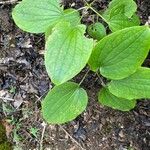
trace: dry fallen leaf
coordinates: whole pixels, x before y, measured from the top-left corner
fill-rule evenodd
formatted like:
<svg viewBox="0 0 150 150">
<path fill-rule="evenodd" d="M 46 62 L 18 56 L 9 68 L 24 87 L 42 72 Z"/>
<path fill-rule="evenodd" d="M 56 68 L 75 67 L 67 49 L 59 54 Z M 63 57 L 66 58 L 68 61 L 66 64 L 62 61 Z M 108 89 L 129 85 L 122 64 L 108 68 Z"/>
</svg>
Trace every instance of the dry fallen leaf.
<svg viewBox="0 0 150 150">
<path fill-rule="evenodd" d="M 9 138 L 13 128 L 11 124 L 6 120 L 2 120 L 2 123 L 6 130 L 6 134 L 7 138 Z"/>
</svg>

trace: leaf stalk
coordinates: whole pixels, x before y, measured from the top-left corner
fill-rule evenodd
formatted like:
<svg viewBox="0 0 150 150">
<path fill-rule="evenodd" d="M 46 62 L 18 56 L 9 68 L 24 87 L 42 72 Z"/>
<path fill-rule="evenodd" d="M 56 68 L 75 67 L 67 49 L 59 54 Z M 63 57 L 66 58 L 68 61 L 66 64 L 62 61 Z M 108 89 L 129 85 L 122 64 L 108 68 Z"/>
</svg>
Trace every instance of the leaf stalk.
<svg viewBox="0 0 150 150">
<path fill-rule="evenodd" d="M 105 21 L 108 25 L 108 21 L 99 13 L 91 6 L 93 3 L 93 2 L 90 4 L 85 0 L 84 1 L 89 9 L 90 9 L 94 12 L 102 19 L 104 20 L 102 21 Z"/>
</svg>

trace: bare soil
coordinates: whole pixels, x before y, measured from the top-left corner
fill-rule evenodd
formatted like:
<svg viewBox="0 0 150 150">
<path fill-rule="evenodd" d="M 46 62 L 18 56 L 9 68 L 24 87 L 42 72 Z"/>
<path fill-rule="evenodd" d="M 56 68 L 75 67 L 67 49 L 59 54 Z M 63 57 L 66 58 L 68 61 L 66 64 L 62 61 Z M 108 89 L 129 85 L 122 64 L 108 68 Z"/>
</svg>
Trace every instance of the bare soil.
<svg viewBox="0 0 150 150">
<path fill-rule="evenodd" d="M 97 93 L 101 87 L 98 77 L 92 72 L 90 72 L 82 84 L 82 87 L 88 91 L 89 99 L 89 104 L 85 112 L 80 115 L 76 120 L 61 126 L 55 125 L 49 125 L 45 124 L 40 114 L 41 104 L 40 104 L 45 95 L 53 86 L 46 72 L 44 65 L 43 52 L 44 54 L 44 35 L 42 34 L 35 35 L 23 32 L 13 22 L 11 15 L 11 11 L 16 4 L 7 3 L 5 4 L 0 4 L 0 97 L 4 97 L 7 99 L 0 99 L 0 123 L 6 127 L 6 133 L 9 141 L 14 145 L 14 149 L 19 148 L 23 150 L 40 150 L 40 148 L 44 150 L 80 150 L 84 149 L 89 150 L 150 150 L 150 101 L 146 100 L 139 100 L 135 109 L 129 112 L 123 112 L 111 109 L 111 108 L 101 106 L 97 101 Z M 147 22 L 150 15 L 150 0 L 137 0 L 138 8 L 138 14 L 140 17 L 143 25 Z M 84 6 L 83 0 L 65 0 L 63 3 L 66 9 L 72 7 L 77 9 Z M 102 10 L 106 8 L 110 0 L 98 0 L 94 3 L 94 7 L 98 10 Z M 91 22 L 91 17 L 94 13 L 90 11 L 83 19 L 83 23 L 88 24 Z M 87 69 L 84 68 L 81 73 L 73 79 L 79 83 Z M 150 54 L 143 65 L 149 67 L 150 67 Z M 4 0 L 0 0 L 1 3 Z"/>
</svg>

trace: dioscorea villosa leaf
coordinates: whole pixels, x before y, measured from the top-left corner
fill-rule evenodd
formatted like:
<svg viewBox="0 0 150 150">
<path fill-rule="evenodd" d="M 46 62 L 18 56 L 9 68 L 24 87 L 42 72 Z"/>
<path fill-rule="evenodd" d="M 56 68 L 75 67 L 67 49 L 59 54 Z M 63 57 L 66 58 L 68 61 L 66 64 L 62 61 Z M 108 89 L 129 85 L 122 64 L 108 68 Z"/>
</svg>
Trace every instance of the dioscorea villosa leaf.
<svg viewBox="0 0 150 150">
<path fill-rule="evenodd" d="M 139 69 L 133 74 L 126 78 L 121 80 L 111 81 L 111 82 L 108 87 L 110 91 L 110 92 L 119 97 L 130 99 L 137 99 L 146 98 L 150 98 L 150 69 L 142 67 Z"/>
<path fill-rule="evenodd" d="M 75 10 L 75 9 L 69 8 L 71 9 L 67 9 L 63 11 L 65 18 L 60 18 L 59 21 L 60 23 L 61 21 L 64 22 L 65 20 L 70 22 L 72 26 L 73 25 L 74 26 L 80 23 L 80 19 L 78 11 Z M 48 36 L 52 33 L 52 27 L 51 27 L 47 28 L 47 30 L 45 32 L 45 37 L 47 40 Z"/>
<path fill-rule="evenodd" d="M 100 69 L 100 73 L 105 77 L 111 79 L 117 80 L 125 78 L 134 73 L 137 69 L 142 64 L 148 53 L 150 48 L 150 31 L 149 27 L 145 26 L 140 26 L 136 27 L 132 27 L 121 30 L 113 33 L 104 38 L 100 41 L 98 43 L 94 49 L 92 53 L 91 57 L 89 61 L 89 65 L 90 65 L 92 70 L 97 71 L 95 70 Z"/>
<path fill-rule="evenodd" d="M 130 100 L 122 98 L 117 97 L 111 93 L 109 91 L 107 88 L 103 88 L 99 93 L 98 98 L 99 102 L 104 105 L 112 108 L 115 109 L 123 111 L 128 111 L 134 108 L 136 104 L 136 100 Z"/>
<path fill-rule="evenodd" d="M 109 4 L 108 10 L 107 8 L 103 15 L 108 21 L 110 19 L 114 16 L 120 14 L 122 14 L 129 18 L 131 18 L 136 11 L 137 10 L 137 6 L 135 2 L 133 1 L 135 0 L 120 0 L 122 1 L 118 0 L 112 0 Z"/>
<path fill-rule="evenodd" d="M 74 11 L 68 12 L 70 11 L 63 11 L 63 7 L 60 7 L 60 0 L 23 0 L 22 2 L 15 7 L 12 13 L 13 18 L 15 22 L 22 30 L 33 33 L 41 33 L 45 32 L 48 28 L 52 28 L 53 27 L 59 22 L 63 20 L 71 22 L 73 22 L 73 24 L 79 24 L 80 16 L 79 18 L 79 13 L 76 11 L 72 12 Z"/>
<path fill-rule="evenodd" d="M 93 45 L 93 40 L 86 38 L 84 35 L 86 28 L 84 25 L 79 25 L 75 27 L 72 27 L 69 23 L 65 22 L 57 25 L 54 29 L 51 35 L 52 36 L 49 36 L 47 41 L 46 44 L 45 63 L 47 71 L 53 82 L 57 85 L 61 84 L 72 78 L 77 74 L 84 68 L 88 61 L 92 51 Z"/>
<path fill-rule="evenodd" d="M 140 21 L 138 16 L 135 14 L 130 18 L 126 17 L 125 15 L 119 14 L 114 16 L 108 21 L 108 22 L 110 30 L 113 32 L 117 32 L 115 31 L 119 30 L 129 27 L 136 26 L 140 25 Z"/>
<path fill-rule="evenodd" d="M 136 3 L 132 0 L 113 0 L 111 3 L 110 1 L 109 8 L 104 12 L 103 16 L 107 22 L 112 32 L 126 28 L 126 27 L 137 26 L 140 24 L 139 18 L 138 17 L 135 13 L 137 9 L 137 7 Z"/>
<path fill-rule="evenodd" d="M 84 89 L 80 88 L 78 84 L 70 82 L 68 82 L 61 85 L 55 87 L 48 93 L 46 97 L 42 103 L 42 113 L 44 118 L 48 123 L 55 124 L 61 124 L 70 121 L 74 119 L 86 109 L 88 99 L 86 91 Z"/>
</svg>

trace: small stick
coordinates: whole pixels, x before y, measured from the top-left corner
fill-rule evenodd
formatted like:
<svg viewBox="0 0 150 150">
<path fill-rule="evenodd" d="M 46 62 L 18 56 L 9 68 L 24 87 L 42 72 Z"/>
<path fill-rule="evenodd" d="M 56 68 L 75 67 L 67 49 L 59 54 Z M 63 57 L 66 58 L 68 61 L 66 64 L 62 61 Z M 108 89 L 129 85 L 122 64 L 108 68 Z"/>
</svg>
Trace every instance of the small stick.
<svg viewBox="0 0 150 150">
<path fill-rule="evenodd" d="M 79 85 L 80 86 L 85 79 L 90 70 L 89 68 L 88 70 L 80 82 Z"/>
<path fill-rule="evenodd" d="M 42 134 L 40 142 L 40 150 L 43 150 L 43 140 L 46 128 L 47 125 L 44 121 L 42 124 L 43 127 Z"/>
<path fill-rule="evenodd" d="M 60 128 L 69 136 L 72 141 L 73 142 L 77 144 L 79 148 L 80 147 L 82 150 L 86 150 L 80 145 L 82 144 L 80 144 L 67 132 L 63 127 L 59 125 Z"/>
<path fill-rule="evenodd" d="M 88 8 L 92 10 L 94 12 L 102 19 L 104 20 L 102 21 L 105 21 L 108 25 L 108 21 L 99 13 L 90 5 L 93 3 L 90 4 L 85 0 L 84 1 Z"/>
<path fill-rule="evenodd" d="M 106 87 L 106 85 L 100 75 L 96 72 L 97 75 L 100 80 L 102 86 L 105 87 Z"/>
<path fill-rule="evenodd" d="M 0 99 L 10 101 L 15 101 L 15 100 L 11 98 L 3 97 L 0 96 Z"/>
</svg>

